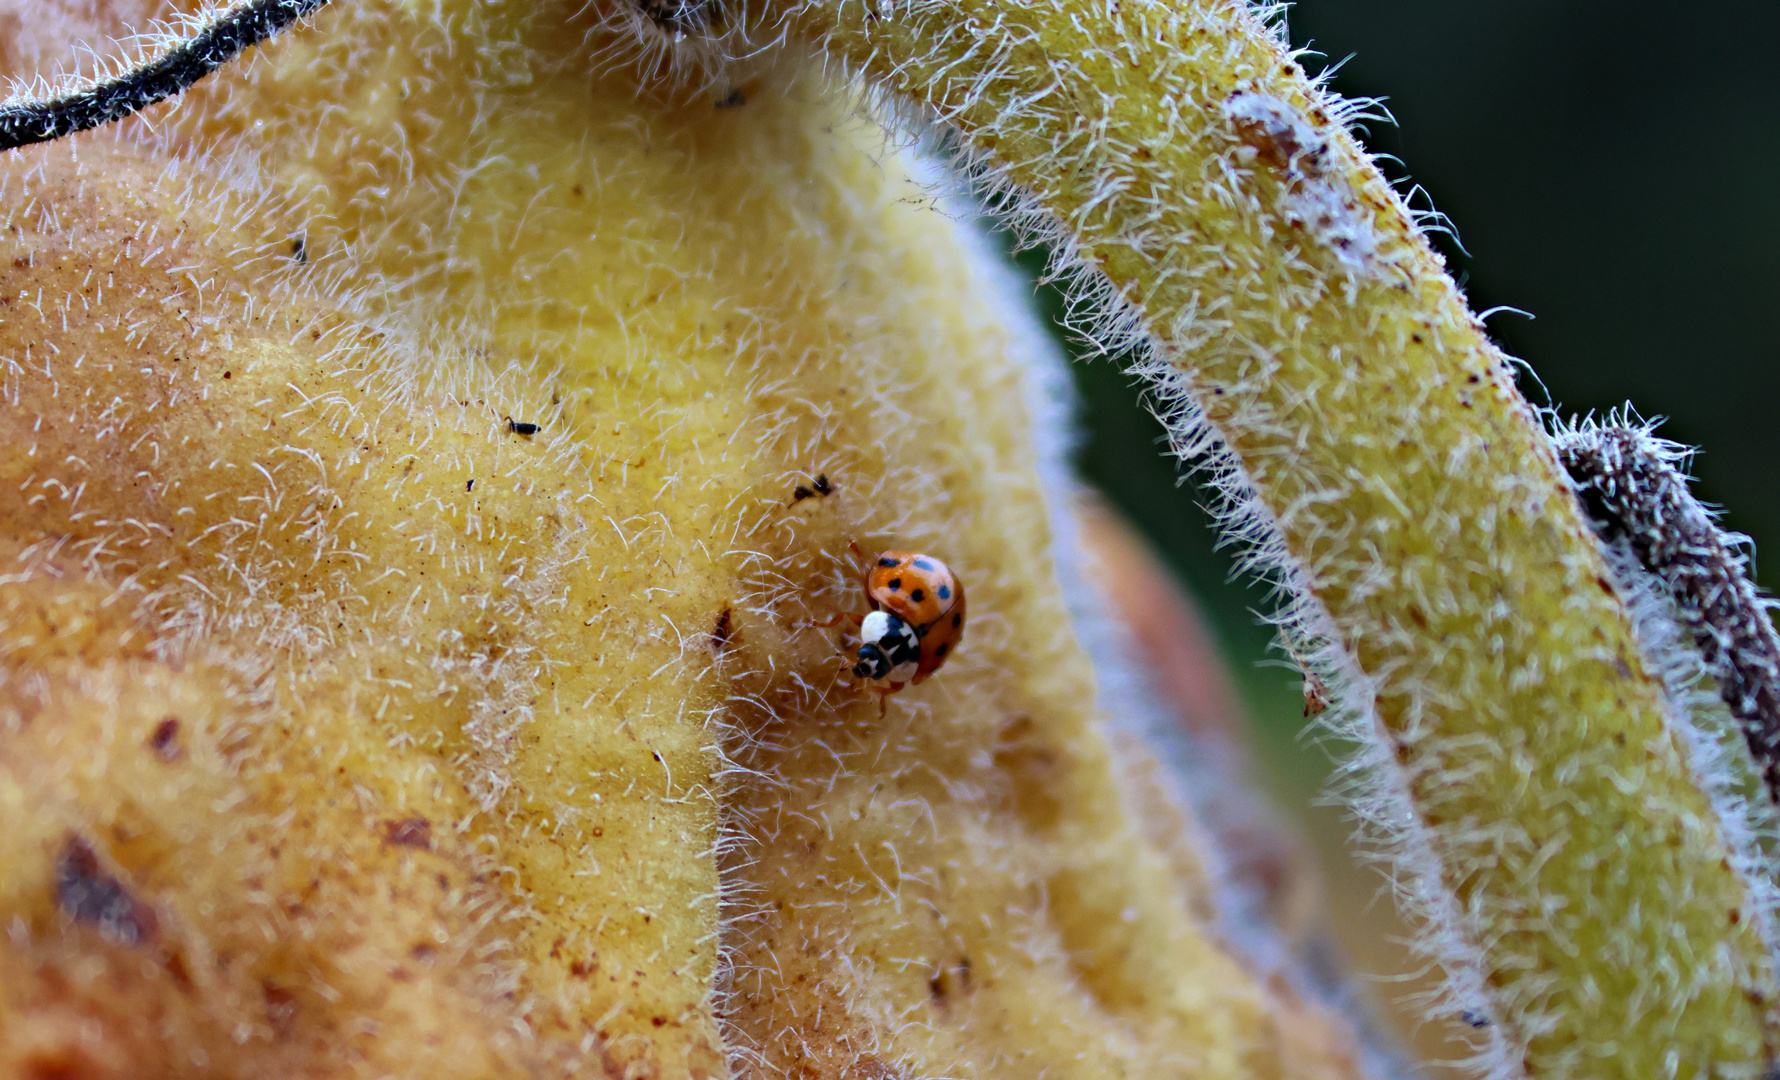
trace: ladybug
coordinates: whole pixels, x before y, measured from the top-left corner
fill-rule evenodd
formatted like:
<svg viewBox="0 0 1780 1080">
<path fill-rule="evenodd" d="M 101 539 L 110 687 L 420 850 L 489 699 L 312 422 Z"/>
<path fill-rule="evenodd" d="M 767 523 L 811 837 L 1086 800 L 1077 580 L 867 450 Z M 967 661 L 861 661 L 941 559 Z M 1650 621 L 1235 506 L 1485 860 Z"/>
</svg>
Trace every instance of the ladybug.
<svg viewBox="0 0 1780 1080">
<path fill-rule="evenodd" d="M 831 626 L 846 622 L 856 624 L 859 643 L 850 672 L 864 688 L 880 694 L 880 713 L 885 709 L 888 695 L 925 680 L 942 666 L 961 640 L 966 608 L 963 586 L 943 562 L 923 553 L 888 550 L 869 562 L 855 543 L 851 546 L 863 564 L 862 581 L 870 608 L 868 613 L 843 615 L 827 624 Z"/>
</svg>

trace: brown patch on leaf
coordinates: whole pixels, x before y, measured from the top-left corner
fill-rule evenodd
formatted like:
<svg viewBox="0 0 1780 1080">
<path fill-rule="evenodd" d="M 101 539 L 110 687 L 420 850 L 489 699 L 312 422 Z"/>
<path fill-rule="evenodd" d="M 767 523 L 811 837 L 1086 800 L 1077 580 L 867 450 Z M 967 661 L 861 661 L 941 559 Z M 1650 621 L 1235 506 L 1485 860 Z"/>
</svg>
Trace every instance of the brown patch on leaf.
<svg viewBox="0 0 1780 1080">
<path fill-rule="evenodd" d="M 710 636 L 710 643 L 713 653 L 720 654 L 727 650 L 733 638 L 734 630 L 732 608 L 726 606 L 719 614 Z"/>
<path fill-rule="evenodd" d="M 427 850 L 432 850 L 432 836 L 430 820 L 418 817 L 411 817 L 385 823 L 385 841 L 393 846 L 417 848 Z"/>
<path fill-rule="evenodd" d="M 298 1008 L 296 997 L 293 991 L 269 981 L 262 981 L 262 988 L 267 1020 L 277 1039 L 282 1039 L 288 1036 Z"/>
<path fill-rule="evenodd" d="M 56 864 L 56 896 L 59 909 L 77 921 L 95 926 L 109 940 L 124 944 L 138 944 L 152 938 L 158 929 L 158 920 L 150 907 L 134 898 L 121 882 L 102 868 L 96 853 L 82 838 L 70 836 Z"/>
</svg>

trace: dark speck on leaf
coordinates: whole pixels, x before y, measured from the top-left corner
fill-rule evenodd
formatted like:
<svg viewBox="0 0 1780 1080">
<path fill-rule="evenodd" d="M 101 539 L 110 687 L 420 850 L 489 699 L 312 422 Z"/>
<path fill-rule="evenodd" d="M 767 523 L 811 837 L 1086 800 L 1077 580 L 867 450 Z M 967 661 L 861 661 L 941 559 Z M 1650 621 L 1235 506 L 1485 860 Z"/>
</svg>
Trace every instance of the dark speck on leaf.
<svg viewBox="0 0 1780 1080">
<path fill-rule="evenodd" d="M 174 761 L 182 754 L 179 742 L 180 722 L 176 717 L 168 716 L 157 723 L 148 741 L 149 748 L 164 761 Z"/>
<path fill-rule="evenodd" d="M 511 433 L 525 437 L 534 436 L 540 429 L 540 425 L 536 423 L 515 421 L 509 416 L 507 422 L 508 429 Z"/>
<path fill-rule="evenodd" d="M 968 993 L 972 988 L 972 976 L 971 963 L 968 957 L 963 957 L 956 966 L 939 968 L 929 980 L 929 987 L 932 998 L 937 1002 L 943 1003 L 948 999 L 956 995 Z"/>
</svg>

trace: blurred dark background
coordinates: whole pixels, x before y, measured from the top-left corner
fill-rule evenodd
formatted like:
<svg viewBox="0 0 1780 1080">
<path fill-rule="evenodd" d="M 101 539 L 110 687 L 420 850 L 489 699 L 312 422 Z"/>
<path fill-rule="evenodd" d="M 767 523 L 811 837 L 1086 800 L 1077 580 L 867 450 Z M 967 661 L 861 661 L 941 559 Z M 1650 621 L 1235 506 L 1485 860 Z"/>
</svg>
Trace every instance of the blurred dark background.
<svg viewBox="0 0 1780 1080">
<path fill-rule="evenodd" d="M 1304 0 L 1289 10 L 1289 31 L 1312 72 L 1334 66 L 1333 88 L 1349 97 L 1381 97 L 1397 124 L 1371 121 L 1361 135 L 1404 191 L 1419 184 L 1450 219 L 1464 247 L 1441 235 L 1434 238 L 1477 311 L 1508 305 L 1533 315 L 1498 312 L 1487 323 L 1505 350 L 1529 362 L 1541 383 L 1522 378 L 1528 397 L 1568 414 L 1631 404 L 1647 417 L 1668 417 L 1659 434 L 1697 447 L 1698 494 L 1725 507 L 1728 526 L 1749 533 L 1774 556 L 1758 569 L 1770 591 L 1780 583 L 1780 373 L 1780 340 L 1770 329 L 1780 296 L 1780 87 L 1769 52 L 1780 35 L 1780 3 L 1730 0 L 1695 18 L 1671 4 L 1593 0 Z M 1228 579 L 1228 559 L 1215 552 L 1201 504 L 1208 498 L 1163 455 L 1160 426 L 1139 407 L 1130 380 L 1108 362 L 1073 365 L 1086 406 L 1081 468 L 1138 525 L 1204 603 L 1257 728 L 1258 749 L 1287 801 L 1304 806 L 1325 768 L 1325 753 L 1295 738 L 1303 725 L 1299 681 L 1282 667 L 1263 667 L 1271 635 L 1253 615 L 1269 606 L 1264 591 Z"/>
</svg>

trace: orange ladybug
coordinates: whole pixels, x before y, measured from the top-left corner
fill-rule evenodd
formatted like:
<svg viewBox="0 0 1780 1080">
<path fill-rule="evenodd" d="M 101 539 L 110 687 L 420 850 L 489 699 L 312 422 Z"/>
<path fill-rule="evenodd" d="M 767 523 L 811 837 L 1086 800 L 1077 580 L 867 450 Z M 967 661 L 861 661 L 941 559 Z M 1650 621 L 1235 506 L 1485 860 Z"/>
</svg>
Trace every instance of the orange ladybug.
<svg viewBox="0 0 1780 1080">
<path fill-rule="evenodd" d="M 925 680 L 942 666 L 961 640 L 966 608 L 964 587 L 942 561 L 918 552 L 888 551 L 868 562 L 856 544 L 851 545 L 864 564 L 862 579 L 871 611 L 841 616 L 828 625 L 852 621 L 858 628 L 859 646 L 850 672 L 867 688 L 879 694 L 881 712 L 889 694 Z"/>
</svg>

